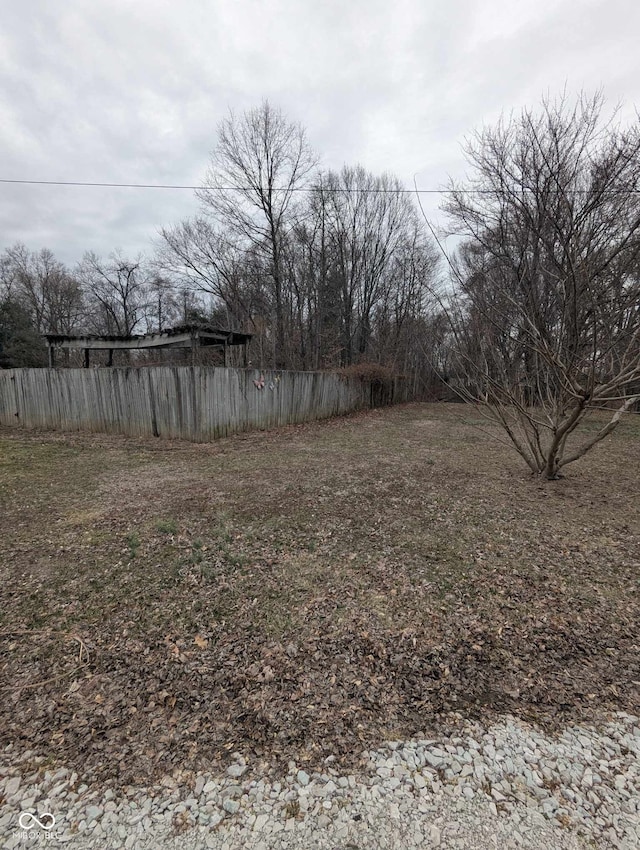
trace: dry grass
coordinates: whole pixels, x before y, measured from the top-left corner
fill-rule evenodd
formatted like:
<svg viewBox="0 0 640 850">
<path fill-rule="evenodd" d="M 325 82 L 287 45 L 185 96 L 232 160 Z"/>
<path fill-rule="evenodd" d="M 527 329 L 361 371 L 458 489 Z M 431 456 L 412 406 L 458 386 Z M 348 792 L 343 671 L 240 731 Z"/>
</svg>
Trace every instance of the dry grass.
<svg viewBox="0 0 640 850">
<path fill-rule="evenodd" d="M 144 782 L 172 769 L 202 769 L 237 749 L 268 761 L 291 757 L 315 763 L 331 752 L 346 760 L 380 737 L 413 733 L 469 715 L 508 712 L 551 725 L 579 718 L 595 719 L 613 710 L 640 711 L 639 617 L 640 551 L 639 417 L 632 418 L 561 481 L 543 482 L 531 477 L 518 458 L 460 419 L 457 405 L 411 405 L 327 422 L 235 437 L 210 445 L 0 430 L 1 701 L 0 743 L 76 765 L 95 779 Z"/>
</svg>

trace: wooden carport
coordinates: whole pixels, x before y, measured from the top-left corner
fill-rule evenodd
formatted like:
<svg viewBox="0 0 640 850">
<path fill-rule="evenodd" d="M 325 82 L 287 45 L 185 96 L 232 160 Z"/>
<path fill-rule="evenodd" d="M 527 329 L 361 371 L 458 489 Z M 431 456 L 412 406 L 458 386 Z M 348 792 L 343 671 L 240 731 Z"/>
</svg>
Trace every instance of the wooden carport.
<svg viewBox="0 0 640 850">
<path fill-rule="evenodd" d="M 247 368 L 247 346 L 252 336 L 251 334 L 221 329 L 206 325 L 193 324 L 179 326 L 158 332 L 139 335 L 124 336 L 120 335 L 72 335 L 44 334 L 47 343 L 50 369 L 55 367 L 55 354 L 57 350 L 84 350 L 84 368 L 90 367 L 90 350 L 106 350 L 108 354 L 107 366 L 113 366 L 113 352 L 118 349 L 135 350 L 161 348 L 185 348 L 191 350 L 191 364 L 195 365 L 195 355 L 198 347 L 211 347 L 220 348 L 223 353 L 223 364 L 227 366 L 227 351 L 229 346 L 244 345 L 244 367 Z"/>
</svg>

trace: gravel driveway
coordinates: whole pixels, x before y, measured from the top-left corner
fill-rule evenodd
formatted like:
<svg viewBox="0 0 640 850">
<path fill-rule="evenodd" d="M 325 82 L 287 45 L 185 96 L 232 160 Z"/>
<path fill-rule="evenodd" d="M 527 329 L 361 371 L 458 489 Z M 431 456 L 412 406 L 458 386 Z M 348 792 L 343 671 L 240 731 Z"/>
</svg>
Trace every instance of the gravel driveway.
<svg viewBox="0 0 640 850">
<path fill-rule="evenodd" d="M 600 728 L 574 727 L 553 738 L 511 717 L 491 727 L 465 722 L 449 737 L 385 743 L 376 751 L 363 753 L 361 772 L 343 776 L 329 756 L 323 773 L 308 773 L 291 762 L 286 776 L 260 775 L 238 752 L 223 775 L 199 775 L 186 784 L 181 777 L 165 776 L 160 785 L 150 788 L 126 788 L 124 794 L 89 788 L 78 775 L 64 768 L 48 770 L 28 753 L 19 757 L 5 750 L 0 791 L 5 800 L 0 821 L 0 836 L 6 849 L 63 844 L 69 848 L 114 848 L 195 850 L 201 848 L 272 850 L 279 848 L 359 850 L 378 848 L 460 848 L 466 850 L 522 848 L 640 848 L 640 726 L 638 718 L 620 713 Z"/>
</svg>

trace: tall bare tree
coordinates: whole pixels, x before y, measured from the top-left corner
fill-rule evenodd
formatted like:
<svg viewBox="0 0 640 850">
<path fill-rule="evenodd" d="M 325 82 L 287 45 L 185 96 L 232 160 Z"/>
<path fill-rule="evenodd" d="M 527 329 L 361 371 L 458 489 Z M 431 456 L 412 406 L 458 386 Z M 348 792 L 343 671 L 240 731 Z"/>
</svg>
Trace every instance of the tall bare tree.
<svg viewBox="0 0 640 850">
<path fill-rule="evenodd" d="M 467 183 L 452 186 L 446 207 L 457 232 L 467 238 L 457 266 L 457 292 L 447 300 L 457 364 L 457 389 L 483 405 L 533 471 L 552 479 L 614 430 L 622 415 L 640 399 L 640 126 L 637 121 L 627 128 L 603 117 L 603 101 L 599 95 L 590 99 L 583 97 L 573 106 L 564 98 L 556 102 L 544 101 L 540 112 L 527 111 L 473 136 L 465 149 L 473 174 Z M 575 430 L 591 410 L 607 408 L 611 413 L 600 429 L 581 440 Z"/>
<path fill-rule="evenodd" d="M 315 194 L 323 200 L 324 234 L 332 249 L 335 272 L 338 276 L 341 313 L 343 364 L 350 364 L 355 357 L 361 359 L 367 355 L 375 312 L 388 295 L 388 290 L 394 280 L 394 264 L 412 241 L 418 227 L 415 207 L 398 179 L 388 174 L 377 176 L 360 167 L 345 167 L 339 173 L 329 172 L 320 176 L 314 185 Z"/>
<path fill-rule="evenodd" d="M 285 367 L 285 304 L 283 258 L 283 244 L 289 227 L 294 204 L 294 192 L 304 186 L 315 165 L 316 160 L 301 126 L 288 121 L 280 110 L 266 102 L 238 117 L 232 113 L 220 124 L 217 142 L 203 188 L 197 192 L 205 214 L 214 217 L 238 237 L 263 253 L 267 259 L 275 312 L 274 367 Z"/>
</svg>

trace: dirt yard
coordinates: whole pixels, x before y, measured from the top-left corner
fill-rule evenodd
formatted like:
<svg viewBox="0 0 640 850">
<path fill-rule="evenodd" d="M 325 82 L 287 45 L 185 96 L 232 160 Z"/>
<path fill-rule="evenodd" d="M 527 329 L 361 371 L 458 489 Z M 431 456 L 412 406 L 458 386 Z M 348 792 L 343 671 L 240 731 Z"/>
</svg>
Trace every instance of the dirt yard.
<svg viewBox="0 0 640 850">
<path fill-rule="evenodd" d="M 520 459 L 473 426 L 483 420 L 458 405 L 410 405 L 326 422 L 234 437 L 207 446 L 91 435 L 32 433 L 0 429 L 0 689 L 0 743 L 7 759 L 28 749 L 97 782 L 146 783 L 174 770 L 205 770 L 241 750 L 253 763 L 274 764 L 292 757 L 313 767 L 330 753 L 347 763 L 373 742 L 454 724 L 458 715 L 492 717 L 507 712 L 552 728 L 580 719 L 600 719 L 613 710 L 640 711 L 640 415 L 627 420 L 615 434 L 555 483 L 533 478 Z"/>
</svg>

